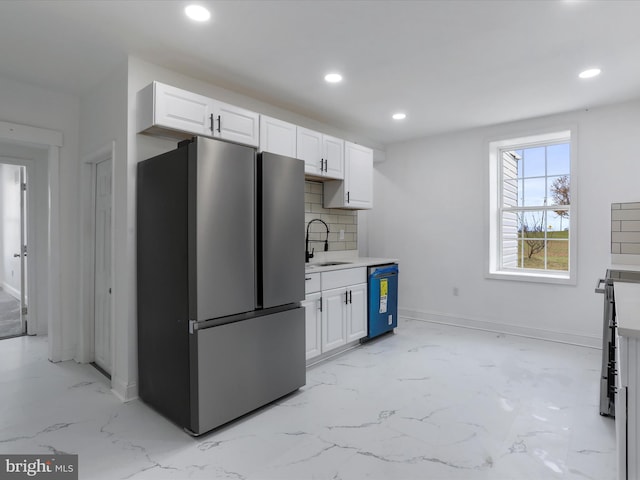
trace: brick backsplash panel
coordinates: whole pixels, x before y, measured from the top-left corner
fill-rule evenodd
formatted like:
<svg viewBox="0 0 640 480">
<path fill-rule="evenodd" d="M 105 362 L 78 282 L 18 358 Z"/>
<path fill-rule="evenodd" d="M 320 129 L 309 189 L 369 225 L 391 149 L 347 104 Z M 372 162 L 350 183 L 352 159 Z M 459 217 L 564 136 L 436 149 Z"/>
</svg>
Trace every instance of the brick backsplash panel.
<svg viewBox="0 0 640 480">
<path fill-rule="evenodd" d="M 357 211 L 353 210 L 331 209 L 327 209 L 323 208 L 323 184 L 319 182 L 305 181 L 305 235 L 308 223 L 314 218 L 318 218 L 324 221 L 329 227 L 330 232 L 328 237 L 329 251 L 357 250 Z M 316 252 L 323 251 L 326 232 L 325 226 L 318 222 L 314 222 L 309 229 L 309 238 L 314 241 L 310 243 L 309 249 L 315 248 Z M 340 239 L 340 231 L 344 230 L 344 239 Z"/>
</svg>

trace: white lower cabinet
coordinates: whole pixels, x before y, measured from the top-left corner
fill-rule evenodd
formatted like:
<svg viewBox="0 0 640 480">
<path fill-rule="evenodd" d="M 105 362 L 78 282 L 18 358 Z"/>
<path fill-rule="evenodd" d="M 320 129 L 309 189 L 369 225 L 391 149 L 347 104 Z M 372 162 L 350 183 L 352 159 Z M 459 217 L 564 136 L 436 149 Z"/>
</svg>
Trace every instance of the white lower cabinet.
<svg viewBox="0 0 640 480">
<path fill-rule="evenodd" d="M 322 300 L 320 291 L 315 293 L 307 294 L 302 305 L 305 309 L 306 344 L 306 360 L 314 358 L 322 353 L 321 346 L 321 338 L 322 332 L 321 327 L 322 321 L 321 316 L 322 306 L 321 302 Z"/>
<path fill-rule="evenodd" d="M 307 295 L 303 304 L 306 308 L 307 343 L 306 344 L 307 360 L 341 347 L 351 342 L 359 340 L 367 335 L 367 295 L 366 268 L 353 268 L 326 272 L 319 274 L 307 275 Z M 320 275 L 321 292 L 308 293 L 318 288 L 315 275 Z M 321 305 L 318 311 L 318 297 Z"/>
<path fill-rule="evenodd" d="M 346 337 L 347 342 L 360 339 L 367 335 L 367 283 L 349 287 L 349 304 L 347 310 L 347 332 Z"/>
<path fill-rule="evenodd" d="M 323 291 L 322 332 L 322 351 L 325 352 L 336 348 L 346 344 L 346 298 L 348 293 L 346 288 L 332 289 L 334 290 Z"/>
<path fill-rule="evenodd" d="M 615 407 L 616 435 L 618 458 L 618 480 L 636 480 L 640 478 L 640 457 L 637 452 L 640 446 L 640 338 L 621 335 L 617 337 L 618 347 L 616 351 L 617 356 L 616 401 Z"/>
</svg>

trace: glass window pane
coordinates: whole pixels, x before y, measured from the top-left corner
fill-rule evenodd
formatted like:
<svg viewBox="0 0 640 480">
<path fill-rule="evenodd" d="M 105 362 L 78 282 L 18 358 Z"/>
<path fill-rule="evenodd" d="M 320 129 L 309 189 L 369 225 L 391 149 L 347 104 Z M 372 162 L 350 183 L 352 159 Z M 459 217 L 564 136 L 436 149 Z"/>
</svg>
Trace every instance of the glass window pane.
<svg viewBox="0 0 640 480">
<path fill-rule="evenodd" d="M 570 225 L 569 210 L 558 210 L 556 211 L 551 211 L 547 213 L 548 235 L 549 238 L 557 238 L 568 239 L 569 237 Z"/>
<path fill-rule="evenodd" d="M 506 268 L 516 268 L 518 265 L 518 214 L 515 212 L 503 212 L 502 223 L 502 266 Z"/>
<path fill-rule="evenodd" d="M 547 196 L 549 205 L 570 205 L 570 178 L 567 174 L 562 176 L 548 177 L 548 189 Z"/>
<path fill-rule="evenodd" d="M 530 239 L 544 238 L 546 230 L 546 213 L 543 211 L 527 211 L 527 212 L 518 212 L 518 232 L 520 237 Z"/>
<path fill-rule="evenodd" d="M 504 180 L 513 179 L 518 176 L 518 164 L 520 163 L 518 159 L 513 151 L 504 151 L 502 154 L 502 175 Z"/>
<path fill-rule="evenodd" d="M 562 144 L 554 145 L 547 147 L 547 175 L 568 175 L 570 172 L 570 145 L 566 143 Z"/>
<path fill-rule="evenodd" d="M 524 174 L 525 178 L 545 175 L 545 147 L 536 147 L 534 148 L 530 148 L 523 150 Z"/>
<path fill-rule="evenodd" d="M 518 180 L 508 180 L 503 182 L 503 207 L 514 207 L 518 205 L 519 196 L 518 193 Z"/>
<path fill-rule="evenodd" d="M 523 151 L 521 150 L 516 150 L 512 152 L 515 156 L 517 160 L 517 174 L 518 178 L 522 178 L 524 176 L 523 165 L 522 157 Z"/>
<path fill-rule="evenodd" d="M 543 269 L 545 268 L 545 240 L 533 239 L 526 239 L 521 241 L 519 253 L 519 257 L 521 264 L 524 268 Z"/>
<path fill-rule="evenodd" d="M 523 206 L 541 206 L 545 204 L 546 191 L 545 178 L 536 178 L 532 179 L 524 179 L 522 193 L 523 200 L 522 202 Z"/>
<path fill-rule="evenodd" d="M 569 271 L 569 244 L 568 240 L 549 240 L 547 243 L 547 269 L 554 270 L 565 271 Z"/>
</svg>

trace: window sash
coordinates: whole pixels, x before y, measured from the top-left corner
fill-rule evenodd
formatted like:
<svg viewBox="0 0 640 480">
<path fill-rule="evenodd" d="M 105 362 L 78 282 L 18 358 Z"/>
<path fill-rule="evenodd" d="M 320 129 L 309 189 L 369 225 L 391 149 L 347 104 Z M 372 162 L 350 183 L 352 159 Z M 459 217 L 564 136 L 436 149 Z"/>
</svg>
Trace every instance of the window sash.
<svg viewBox="0 0 640 480">
<path fill-rule="evenodd" d="M 546 147 L 570 143 L 570 139 L 559 139 L 553 142 L 543 141 L 511 145 L 498 149 L 498 163 L 499 181 L 497 186 L 499 195 L 498 206 L 498 262 L 500 271 L 525 272 L 564 272 L 569 273 L 571 269 L 570 258 L 570 244 L 571 229 L 569 229 L 566 239 L 549 236 L 547 213 L 563 211 L 568 213 L 571 219 L 571 205 L 550 205 L 548 196 L 549 190 L 549 179 L 560 175 L 549 175 L 549 168 Z M 521 225 L 517 218 L 505 225 L 505 215 L 510 213 L 516 216 L 528 212 L 540 212 L 544 215 L 542 234 L 540 241 L 545 243 L 542 248 L 543 258 L 543 268 L 524 267 L 527 241 L 531 242 L 537 240 L 537 237 L 528 237 L 520 231 Z M 524 160 L 513 155 L 511 152 L 545 146 L 544 175 L 526 176 L 526 170 L 520 178 L 518 174 L 518 161 Z M 549 268 L 549 241 L 567 242 L 567 270 L 562 270 Z M 544 195 L 542 204 L 530 205 L 520 205 L 525 203 L 525 191 L 520 191 L 524 186 L 525 180 L 544 179 Z M 571 170 L 566 175 L 571 186 Z"/>
</svg>

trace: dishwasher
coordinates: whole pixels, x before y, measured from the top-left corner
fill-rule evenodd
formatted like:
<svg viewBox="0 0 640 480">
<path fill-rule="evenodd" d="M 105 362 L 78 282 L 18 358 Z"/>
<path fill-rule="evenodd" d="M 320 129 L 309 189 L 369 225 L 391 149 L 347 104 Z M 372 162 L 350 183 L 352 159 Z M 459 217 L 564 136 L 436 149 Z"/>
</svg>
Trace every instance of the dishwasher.
<svg viewBox="0 0 640 480">
<path fill-rule="evenodd" d="M 362 341 L 367 341 L 378 336 L 391 331 L 397 327 L 397 320 L 398 280 L 399 272 L 397 264 L 387 264 L 368 267 L 368 334 Z"/>
</svg>

